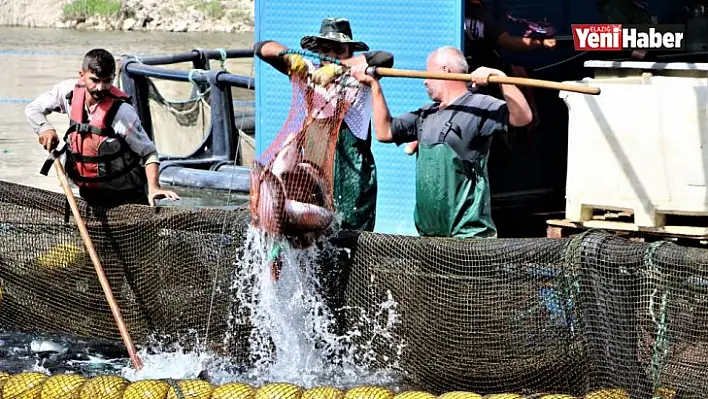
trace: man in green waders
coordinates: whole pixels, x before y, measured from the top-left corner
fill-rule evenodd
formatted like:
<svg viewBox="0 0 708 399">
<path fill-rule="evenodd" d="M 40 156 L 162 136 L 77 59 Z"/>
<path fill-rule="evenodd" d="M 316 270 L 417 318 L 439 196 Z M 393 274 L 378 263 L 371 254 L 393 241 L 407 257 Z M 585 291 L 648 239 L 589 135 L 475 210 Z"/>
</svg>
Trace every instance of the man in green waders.
<svg viewBox="0 0 708 399">
<path fill-rule="evenodd" d="M 503 101 L 490 96 L 469 91 L 465 82 L 440 80 L 425 80 L 424 84 L 433 103 L 426 105 L 415 111 L 392 118 L 378 81 L 365 73 L 365 67 L 355 67 L 351 74 L 362 83 L 372 86 L 373 121 L 377 139 L 382 142 L 393 142 L 398 145 L 415 141 L 419 141 L 416 166 L 416 203 L 414 217 L 416 228 L 421 236 L 457 237 L 496 237 L 496 228 L 491 216 L 491 199 L 487 169 L 487 163 L 491 141 L 494 134 L 506 131 L 508 126 L 525 126 L 532 121 L 532 112 L 521 91 L 513 85 L 502 85 Z M 443 47 L 432 52 L 427 59 L 427 72 L 464 73 L 468 72 L 468 65 L 463 54 L 455 47 Z M 505 76 L 503 72 L 495 69 L 480 67 L 471 73 L 474 86 L 487 85 L 489 76 Z"/>
</svg>

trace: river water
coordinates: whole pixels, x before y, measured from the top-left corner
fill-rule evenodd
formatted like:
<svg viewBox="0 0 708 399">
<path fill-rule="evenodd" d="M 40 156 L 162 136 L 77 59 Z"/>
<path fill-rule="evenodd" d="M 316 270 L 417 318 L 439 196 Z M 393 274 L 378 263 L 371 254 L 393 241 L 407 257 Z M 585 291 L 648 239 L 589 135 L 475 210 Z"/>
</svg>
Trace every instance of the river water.
<svg viewBox="0 0 708 399">
<path fill-rule="evenodd" d="M 104 32 L 0 27 L 0 70 L 4 75 L 0 81 L 0 171 L 0 179 L 53 191 L 62 192 L 53 169 L 47 177 L 37 173 L 47 154 L 37 142 L 36 136 L 30 129 L 24 115 L 24 108 L 28 102 L 60 81 L 65 79 L 77 77 L 83 54 L 93 48 L 100 47 L 109 50 L 117 57 L 123 54 L 134 54 L 139 56 L 181 53 L 197 48 L 210 49 L 237 49 L 251 47 L 254 34 L 143 32 Z M 179 206 L 220 206 L 225 203 L 244 202 L 244 198 L 221 192 L 175 188 L 183 199 L 172 204 Z M 191 88 L 188 83 L 155 80 L 156 86 L 167 99 L 187 100 Z M 236 74 L 252 76 L 252 59 L 227 60 L 226 68 Z M 49 118 L 59 130 L 68 127 L 67 115 L 52 114 Z M 253 92 L 241 90 L 235 96 L 236 100 L 253 100 Z M 172 68 L 188 70 L 192 68 L 191 62 L 168 66 Z M 219 68 L 219 62 L 212 60 L 212 68 Z"/>
</svg>

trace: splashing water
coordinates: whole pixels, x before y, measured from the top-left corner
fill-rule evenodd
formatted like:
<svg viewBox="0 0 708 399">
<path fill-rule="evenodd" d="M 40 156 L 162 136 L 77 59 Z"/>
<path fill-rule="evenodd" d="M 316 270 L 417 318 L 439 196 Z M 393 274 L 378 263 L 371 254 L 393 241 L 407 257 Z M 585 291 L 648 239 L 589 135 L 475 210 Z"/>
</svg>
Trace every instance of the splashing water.
<svg viewBox="0 0 708 399">
<path fill-rule="evenodd" d="M 279 279 L 275 282 L 271 276 L 269 254 L 276 243 L 256 229 L 249 228 L 244 254 L 234 282 L 235 299 L 240 305 L 238 313 L 231 316 L 230 324 L 242 324 L 248 322 L 252 327 L 249 339 L 251 367 L 243 376 L 247 382 L 260 383 L 275 382 L 288 382 L 307 387 L 324 384 L 345 388 L 363 384 L 392 385 L 398 380 L 398 359 L 385 359 L 385 367 L 374 368 L 377 359 L 373 349 L 375 343 L 397 348 L 399 357 L 404 345 L 391 332 L 397 321 L 395 310 L 396 304 L 390 293 L 375 316 L 369 317 L 365 310 L 360 310 L 360 319 L 348 331 L 340 335 L 336 333 L 336 319 L 322 293 L 322 286 L 319 278 L 322 274 L 317 261 L 318 249 L 296 250 L 285 245 L 281 251 L 282 267 Z M 357 346 L 355 338 L 363 336 L 362 330 L 374 330 L 371 339 Z M 375 322 L 385 315 L 386 320 L 385 326 L 378 326 Z"/>
<path fill-rule="evenodd" d="M 152 343 L 139 351 L 138 355 L 143 362 L 143 368 L 139 370 L 134 369 L 129 363 L 119 371 L 121 376 L 131 381 L 150 379 L 193 379 L 198 378 L 201 372 L 212 367 L 219 358 L 198 341 L 198 334 L 194 331 L 189 334 L 196 342 L 193 348 L 187 349 L 178 343 L 181 339 L 175 340 L 168 336 L 151 336 Z M 165 347 L 162 342 L 177 342 Z"/>
</svg>

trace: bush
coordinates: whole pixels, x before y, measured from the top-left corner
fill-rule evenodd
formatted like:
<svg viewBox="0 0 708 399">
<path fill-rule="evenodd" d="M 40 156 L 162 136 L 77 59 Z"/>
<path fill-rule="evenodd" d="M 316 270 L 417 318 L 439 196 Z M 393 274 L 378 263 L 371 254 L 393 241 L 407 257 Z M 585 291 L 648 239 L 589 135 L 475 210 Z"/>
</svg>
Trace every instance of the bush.
<svg viewBox="0 0 708 399">
<path fill-rule="evenodd" d="M 87 18 L 93 16 L 110 16 L 118 14 L 121 9 L 121 0 L 73 0 L 72 2 L 64 6 L 63 10 L 64 12 L 64 16 L 70 18 Z"/>
</svg>

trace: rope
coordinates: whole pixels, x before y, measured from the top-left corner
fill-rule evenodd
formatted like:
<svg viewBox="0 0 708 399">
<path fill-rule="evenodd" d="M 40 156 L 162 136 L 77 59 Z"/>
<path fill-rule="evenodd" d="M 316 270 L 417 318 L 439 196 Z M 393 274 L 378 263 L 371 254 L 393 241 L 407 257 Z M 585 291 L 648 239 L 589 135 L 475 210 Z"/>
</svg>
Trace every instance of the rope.
<svg viewBox="0 0 708 399">
<path fill-rule="evenodd" d="M 208 313 L 207 318 L 207 323 L 205 331 L 205 342 L 208 342 L 211 319 L 213 312 L 213 307 L 219 275 L 219 268 L 217 267 L 214 277 L 212 287 Z M 235 177 L 236 168 L 233 168 L 230 181 L 226 203 L 227 208 L 231 204 L 233 181 Z M 239 138 L 237 141 L 235 152 L 237 154 L 239 153 L 241 141 L 240 136 L 241 132 L 242 132 L 245 119 L 245 114 L 242 114 L 240 127 L 239 128 Z M 226 228 L 226 221 L 227 215 L 225 212 L 222 224 L 222 229 L 221 233 L 222 241 L 225 234 Z M 220 259 L 223 246 L 223 242 L 219 247 L 217 255 L 217 259 Z M 251 63 L 251 68 L 250 77 L 254 78 L 254 63 Z M 223 49 L 219 49 L 223 59 L 225 59 L 226 55 L 225 50 L 222 54 Z M 247 89 L 251 89 L 250 81 Z M 223 67 L 223 60 L 222 62 L 222 69 Z"/>
<path fill-rule="evenodd" d="M 339 59 L 321 55 L 307 50 L 292 49 L 288 49 L 282 51 L 277 55 L 282 56 L 289 54 L 296 54 L 308 57 L 330 62 L 335 64 L 344 66 Z"/>
<path fill-rule="evenodd" d="M 178 384 L 174 379 L 169 378 L 164 380 L 174 391 L 177 398 L 178 399 L 185 399 L 185 397 L 182 392 Z"/>
<path fill-rule="evenodd" d="M 197 72 L 204 73 L 208 72 L 202 69 L 193 69 L 189 71 L 188 75 L 188 79 L 190 83 L 197 87 L 197 96 L 201 98 L 205 95 L 210 91 L 211 87 L 209 87 L 203 92 L 200 91 L 200 89 L 199 84 L 198 84 L 193 80 L 194 74 L 195 73 Z"/>
<path fill-rule="evenodd" d="M 138 63 L 142 64 L 143 62 L 141 58 L 137 55 L 132 54 L 128 53 L 121 53 L 120 56 L 121 60 L 127 58 L 131 58 L 135 59 Z M 115 78 L 113 83 L 117 88 L 122 90 L 122 86 L 120 76 L 121 78 L 121 68 L 118 68 Z"/>
<path fill-rule="evenodd" d="M 661 282 L 658 287 L 653 290 L 649 300 L 649 313 L 654 323 L 657 327 L 656 339 L 654 344 L 650 367 L 650 371 L 653 383 L 653 399 L 662 399 L 656 394 L 661 386 L 661 373 L 665 365 L 668 349 L 667 326 L 667 306 L 669 291 L 670 291 L 665 282 Z M 657 279 L 662 280 L 661 272 L 657 266 L 653 262 L 654 255 L 659 247 L 667 243 L 664 241 L 658 241 L 650 244 L 645 256 L 644 261 L 648 268 L 649 273 L 654 275 Z M 664 289 L 661 298 L 661 302 L 659 308 L 659 318 L 657 319 L 654 309 L 655 305 L 655 297 L 663 287 Z"/>
<path fill-rule="evenodd" d="M 554 67 L 565 63 L 571 61 L 588 53 L 588 51 L 585 51 L 567 58 L 557 62 L 547 65 L 534 69 L 533 68 L 533 72 L 535 72 Z"/>
<path fill-rule="evenodd" d="M 228 72 L 227 68 L 226 67 L 227 54 L 225 50 L 222 48 L 218 48 L 220 49 L 216 49 L 220 54 L 220 68 L 225 71 Z"/>
<path fill-rule="evenodd" d="M 284 50 L 279 53 L 279 57 L 288 54 L 297 54 L 329 61 L 338 65 L 342 65 L 340 60 L 324 56 L 305 50 Z M 205 334 L 205 341 L 208 340 L 214 301 L 216 290 L 216 285 L 218 281 L 218 267 L 213 280 L 209 309 L 207 316 L 207 322 Z M 347 71 L 334 81 L 339 87 L 338 98 L 342 95 L 347 86 L 344 77 L 348 75 Z M 269 255 L 273 261 L 279 255 L 282 251 L 281 243 L 276 242 L 271 253 Z M 229 183 L 229 187 L 226 205 L 228 207 L 231 201 L 233 184 Z M 314 118 L 308 118 L 302 130 L 306 130 L 310 123 L 314 122 Z M 227 223 L 223 222 L 221 236 L 224 236 Z M 217 259 L 220 258 L 223 245 L 220 244 Z M 254 77 L 254 65 L 252 62 L 250 76 Z M 233 169 L 231 177 L 231 183 L 232 183 L 237 169 Z M 241 126 L 238 130 L 242 130 L 244 120 L 246 116 L 242 116 Z M 238 153 L 240 142 L 240 138 L 235 152 Z M 317 113 L 326 107 L 324 103 Z M 190 82 L 192 75 L 190 71 Z M 223 218 L 226 219 L 226 213 Z"/>
</svg>

